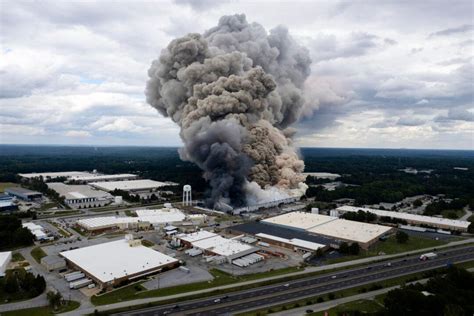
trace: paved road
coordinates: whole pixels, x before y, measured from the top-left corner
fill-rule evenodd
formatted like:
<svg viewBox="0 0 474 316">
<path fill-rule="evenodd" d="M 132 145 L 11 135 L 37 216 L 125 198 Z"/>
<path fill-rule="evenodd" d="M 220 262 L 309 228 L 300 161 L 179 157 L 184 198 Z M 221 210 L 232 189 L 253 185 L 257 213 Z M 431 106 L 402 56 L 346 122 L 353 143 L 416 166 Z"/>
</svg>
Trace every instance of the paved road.
<svg viewBox="0 0 474 316">
<path fill-rule="evenodd" d="M 325 302 L 306 306 L 289 310 L 273 313 L 272 312 L 272 316 L 302 316 L 307 314 L 305 310 L 311 310 L 314 312 L 326 311 L 341 304 L 363 299 L 373 299 L 377 296 L 388 292 L 394 289 L 402 287 L 398 285 L 394 286 L 355 295 L 341 298 L 330 301 Z M 408 283 L 406 284 L 425 283 L 429 280 L 427 279 L 420 280 Z M 471 268 L 467 271 L 473 272 L 474 268 Z"/>
<path fill-rule="evenodd" d="M 284 302 L 354 287 L 416 272 L 428 270 L 445 265 L 450 262 L 458 262 L 474 260 L 474 245 L 457 249 L 440 251 L 438 258 L 422 262 L 419 261 L 419 256 L 415 255 L 401 259 L 393 260 L 389 266 L 384 263 L 374 263 L 366 266 L 318 276 L 268 286 L 211 297 L 204 298 L 181 303 L 177 306 L 173 305 L 159 306 L 121 314 L 117 315 L 164 315 L 168 313 L 175 315 L 224 315 L 279 304 Z"/>
<path fill-rule="evenodd" d="M 469 217 L 473 215 L 472 211 L 470 209 L 468 204 L 464 209 L 465 213 L 466 214 L 462 216 L 459 220 L 461 220 L 466 221 Z"/>
<path fill-rule="evenodd" d="M 92 314 L 96 308 L 99 311 L 104 311 L 132 306 L 158 302 L 170 299 L 184 298 L 191 295 L 207 293 L 218 290 L 233 288 L 235 287 L 279 279 L 289 276 L 294 276 L 313 272 L 330 270 L 338 268 L 348 267 L 360 264 L 368 263 L 383 260 L 392 259 L 396 257 L 402 257 L 410 254 L 430 251 L 434 248 L 430 248 L 420 249 L 412 251 L 390 255 L 379 256 L 360 259 L 323 266 L 313 267 L 309 267 L 303 270 L 283 275 L 279 275 L 255 280 L 236 283 L 206 289 L 197 291 L 181 293 L 162 297 L 154 297 L 142 299 L 130 300 L 117 303 L 89 308 L 81 306 L 80 309 L 73 312 L 62 314 L 66 316 Z M 473 238 L 449 243 L 445 245 L 437 247 L 439 249 L 446 248 L 450 248 L 474 242 Z"/>
</svg>

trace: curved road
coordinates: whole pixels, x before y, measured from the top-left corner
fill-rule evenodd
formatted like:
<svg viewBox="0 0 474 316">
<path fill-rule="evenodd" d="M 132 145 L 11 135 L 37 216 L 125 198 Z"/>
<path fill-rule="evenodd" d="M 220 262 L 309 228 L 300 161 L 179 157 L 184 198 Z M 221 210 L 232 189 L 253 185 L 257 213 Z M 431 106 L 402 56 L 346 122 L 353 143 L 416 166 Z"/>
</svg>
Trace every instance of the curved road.
<svg viewBox="0 0 474 316">
<path fill-rule="evenodd" d="M 390 266 L 386 262 L 370 264 L 362 267 L 296 280 L 227 294 L 182 302 L 178 305 L 172 304 L 131 311 L 118 315 L 224 315 L 275 305 L 285 302 L 335 291 L 384 280 L 417 272 L 434 269 L 450 263 L 474 260 L 474 245 L 450 250 L 438 251 L 438 258 L 422 262 L 417 255 L 390 261 Z"/>
</svg>

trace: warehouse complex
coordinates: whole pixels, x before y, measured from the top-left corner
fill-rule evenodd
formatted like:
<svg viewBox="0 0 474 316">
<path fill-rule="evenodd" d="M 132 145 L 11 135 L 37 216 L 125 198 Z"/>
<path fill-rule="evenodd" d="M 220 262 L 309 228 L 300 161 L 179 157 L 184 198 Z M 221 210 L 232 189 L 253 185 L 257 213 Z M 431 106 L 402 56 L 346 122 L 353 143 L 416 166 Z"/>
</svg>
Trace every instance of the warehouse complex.
<svg viewBox="0 0 474 316">
<path fill-rule="evenodd" d="M 177 259 L 171 257 L 147 247 L 143 246 L 140 241 L 127 236 L 125 239 L 101 244 L 68 251 L 62 252 L 59 254 L 66 259 L 67 264 L 70 268 L 82 271 L 86 277 L 91 279 L 102 288 L 107 289 L 120 285 L 127 281 L 135 280 L 148 275 L 160 272 L 177 267 L 179 263 Z"/>
<path fill-rule="evenodd" d="M 198 254 L 202 253 L 206 255 L 217 256 L 225 258 L 226 261 L 231 262 L 236 259 L 241 258 L 254 253 L 258 251 L 258 248 L 257 248 L 234 239 L 228 239 L 214 233 L 202 230 L 197 232 L 189 234 L 181 234 L 176 236 L 183 246 L 190 248 L 191 247 L 199 251 Z"/>
<path fill-rule="evenodd" d="M 126 217 L 109 216 L 105 217 L 101 217 L 87 218 L 81 219 L 77 221 L 77 225 L 86 230 L 94 234 L 102 233 L 103 232 L 114 229 L 122 230 L 129 229 L 137 229 L 144 230 L 149 229 L 151 224 L 148 222 L 142 222 L 139 218 L 133 217 Z"/>
<path fill-rule="evenodd" d="M 33 201 L 40 200 L 43 198 L 43 194 L 40 192 L 30 190 L 20 187 L 11 187 L 5 189 L 5 193 L 9 195 L 10 196 L 26 201 Z"/>
<path fill-rule="evenodd" d="M 324 249 L 328 248 L 328 245 L 321 244 L 300 239 L 294 238 L 289 239 L 267 234 L 263 233 L 259 233 L 254 236 L 261 241 L 271 244 L 295 250 L 296 251 L 300 250 L 304 252 L 311 252 L 316 251 L 319 249 L 325 250 Z"/>
<path fill-rule="evenodd" d="M 19 176 L 26 179 L 41 178 L 43 178 L 46 182 L 46 180 L 50 180 L 60 178 L 72 179 L 73 178 L 89 176 L 93 175 L 92 173 L 88 172 L 69 171 L 67 172 L 55 172 L 33 173 L 20 173 Z"/>
<path fill-rule="evenodd" d="M 398 212 L 388 211 L 366 208 L 357 207 L 349 206 L 343 206 L 336 209 L 339 213 L 352 212 L 356 212 L 360 210 L 374 214 L 380 217 L 387 217 L 399 219 L 404 220 L 409 224 L 418 225 L 424 225 L 435 228 L 458 231 L 463 232 L 467 232 L 470 222 L 466 221 L 449 219 L 429 216 Z"/>
<path fill-rule="evenodd" d="M 23 228 L 27 228 L 35 237 L 35 239 L 39 241 L 44 240 L 51 239 L 45 232 L 43 227 L 32 222 L 26 222 L 28 223 L 23 223 L 22 226 Z"/>
<path fill-rule="evenodd" d="M 353 242 L 357 242 L 362 249 L 367 249 L 381 237 L 391 232 L 394 228 L 385 226 L 358 222 L 340 219 L 336 217 L 302 212 L 291 212 L 263 220 L 260 222 L 270 225 L 274 225 L 282 227 L 306 232 L 310 234 L 329 238 L 336 241 Z"/>
<path fill-rule="evenodd" d="M 136 213 L 138 217 L 141 221 L 145 221 L 150 223 L 155 226 L 162 226 L 168 224 L 181 222 L 185 220 L 186 216 L 183 212 L 178 209 L 172 208 L 164 208 L 162 209 L 147 209 L 137 210 Z"/>
<path fill-rule="evenodd" d="M 70 185 L 58 182 L 52 182 L 47 184 L 49 188 L 57 192 L 60 196 L 64 197 L 66 203 L 69 207 L 78 209 L 85 208 L 103 207 L 104 206 L 111 203 L 114 199 L 112 195 L 104 191 L 91 188 L 90 186 L 84 185 Z"/>
<path fill-rule="evenodd" d="M 152 194 L 157 195 L 160 188 L 170 185 L 169 183 L 162 182 L 146 179 L 141 179 L 139 180 L 118 181 L 102 182 L 94 182 L 88 183 L 92 186 L 98 189 L 103 190 L 107 192 L 111 192 L 117 190 L 125 191 L 132 195 L 138 195 L 142 198 L 150 198 Z"/>
<path fill-rule="evenodd" d="M 73 177 L 70 179 L 76 183 L 82 183 L 84 184 L 94 182 L 101 182 L 116 181 L 120 181 L 133 180 L 138 178 L 138 176 L 133 174 L 114 174 L 110 175 L 96 174 L 91 174 L 93 175 L 81 176 Z"/>
</svg>

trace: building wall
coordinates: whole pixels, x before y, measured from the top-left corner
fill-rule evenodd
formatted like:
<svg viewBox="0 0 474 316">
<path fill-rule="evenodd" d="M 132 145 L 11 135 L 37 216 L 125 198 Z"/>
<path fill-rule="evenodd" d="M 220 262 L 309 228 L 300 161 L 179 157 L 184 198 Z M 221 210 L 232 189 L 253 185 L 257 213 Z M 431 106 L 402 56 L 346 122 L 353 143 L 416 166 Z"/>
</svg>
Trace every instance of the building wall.
<svg viewBox="0 0 474 316">
<path fill-rule="evenodd" d="M 65 200 L 66 203 L 69 207 L 78 209 L 83 208 L 87 208 L 102 207 L 107 205 L 113 201 L 111 200 L 99 200 L 91 198 L 88 198 L 84 199 L 77 199 Z"/>
<path fill-rule="evenodd" d="M 155 270 L 162 269 L 155 273 L 163 272 L 175 268 L 179 266 L 179 262 L 173 262 L 163 266 L 145 270 L 138 273 L 125 276 L 124 277 L 115 279 L 112 281 L 104 283 L 91 274 L 86 270 L 77 265 L 73 262 L 65 258 L 67 265 L 67 267 L 74 270 L 79 270 L 85 274 L 87 278 L 91 279 L 102 289 L 111 290 L 114 286 L 118 286 L 122 283 L 131 279 L 134 279 L 135 277 L 143 275 L 143 277 L 153 274 Z"/>
</svg>

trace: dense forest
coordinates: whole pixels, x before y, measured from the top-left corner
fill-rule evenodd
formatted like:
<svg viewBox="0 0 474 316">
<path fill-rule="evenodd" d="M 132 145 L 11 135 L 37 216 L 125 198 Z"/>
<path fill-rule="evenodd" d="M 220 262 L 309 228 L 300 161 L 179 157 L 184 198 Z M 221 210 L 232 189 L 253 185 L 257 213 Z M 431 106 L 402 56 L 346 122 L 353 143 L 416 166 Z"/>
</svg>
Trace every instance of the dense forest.
<svg viewBox="0 0 474 316">
<path fill-rule="evenodd" d="M 301 155 L 305 162 L 307 172 L 331 172 L 343 175 L 337 180 L 354 186 L 341 187 L 329 192 L 317 186 L 311 186 L 307 193 L 307 197 L 316 197 L 317 201 L 328 202 L 342 198 L 354 198 L 358 205 L 385 202 L 396 202 L 406 197 L 421 194 L 444 194 L 448 197 L 461 200 L 460 204 L 474 203 L 474 151 L 366 149 L 301 148 Z M 73 171 L 95 170 L 105 173 L 135 173 L 145 178 L 178 182 L 180 185 L 189 184 L 193 185 L 193 196 L 198 197 L 209 188 L 202 177 L 202 171 L 192 163 L 179 160 L 178 148 L 136 147 L 93 147 L 0 145 L 0 182 L 18 181 L 16 174 L 22 172 Z M 401 171 L 405 168 L 414 168 L 420 170 L 434 170 L 428 173 L 409 174 Z M 315 184 L 328 182 L 328 180 L 313 179 L 309 178 L 308 182 Z M 464 171 L 453 168 L 468 168 Z"/>
</svg>

